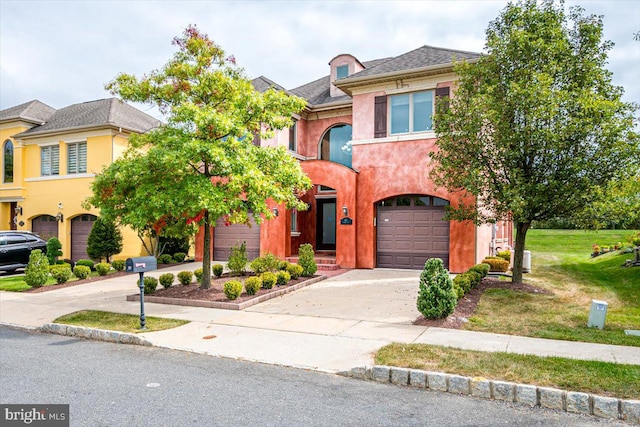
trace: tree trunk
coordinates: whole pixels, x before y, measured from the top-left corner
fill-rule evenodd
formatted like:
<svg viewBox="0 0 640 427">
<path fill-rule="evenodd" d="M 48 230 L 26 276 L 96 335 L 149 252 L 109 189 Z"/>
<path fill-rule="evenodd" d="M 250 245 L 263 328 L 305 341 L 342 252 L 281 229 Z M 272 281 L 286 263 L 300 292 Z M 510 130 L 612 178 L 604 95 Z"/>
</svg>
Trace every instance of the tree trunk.
<svg viewBox="0 0 640 427">
<path fill-rule="evenodd" d="M 204 215 L 204 226 L 203 259 L 203 268 L 202 266 L 203 273 L 202 278 L 201 289 L 209 289 L 211 285 L 211 246 L 210 237 L 211 233 L 210 224 L 209 214 L 208 210 L 205 210 Z"/>
<path fill-rule="evenodd" d="M 514 262 L 512 279 L 512 283 L 521 283 L 523 274 L 523 257 L 524 253 L 525 243 L 526 234 L 531 224 L 530 222 L 526 223 L 518 222 L 516 224 L 516 234 L 515 245 Z"/>
</svg>

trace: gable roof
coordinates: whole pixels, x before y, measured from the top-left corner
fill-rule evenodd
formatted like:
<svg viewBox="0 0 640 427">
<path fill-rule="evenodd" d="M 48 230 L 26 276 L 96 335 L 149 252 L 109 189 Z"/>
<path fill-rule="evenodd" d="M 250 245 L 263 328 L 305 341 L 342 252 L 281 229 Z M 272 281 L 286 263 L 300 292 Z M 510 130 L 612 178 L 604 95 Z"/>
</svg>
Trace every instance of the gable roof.
<svg viewBox="0 0 640 427">
<path fill-rule="evenodd" d="M 264 76 L 259 76 L 251 81 L 252 84 L 257 91 L 263 93 L 269 89 L 269 88 L 273 88 L 279 91 L 287 92 L 287 90 L 273 81 Z"/>
<path fill-rule="evenodd" d="M 0 122 L 7 122 L 17 120 L 21 120 L 39 125 L 44 123 L 55 113 L 55 109 L 37 100 L 33 100 L 28 102 L 12 107 L 0 111 Z"/>
<path fill-rule="evenodd" d="M 73 130 L 109 126 L 107 127 L 121 128 L 134 132 L 143 133 L 159 125 L 160 121 L 145 113 L 115 98 L 110 98 L 76 104 L 57 110 L 45 123 L 23 132 L 15 137 L 28 137 L 51 133 L 56 133 Z"/>
</svg>

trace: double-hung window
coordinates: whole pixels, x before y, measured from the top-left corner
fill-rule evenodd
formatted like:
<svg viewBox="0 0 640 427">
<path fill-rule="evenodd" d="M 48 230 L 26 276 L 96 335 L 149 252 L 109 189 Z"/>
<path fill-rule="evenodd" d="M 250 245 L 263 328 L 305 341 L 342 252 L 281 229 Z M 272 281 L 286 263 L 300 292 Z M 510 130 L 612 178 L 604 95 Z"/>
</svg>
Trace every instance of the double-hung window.
<svg viewBox="0 0 640 427">
<path fill-rule="evenodd" d="M 390 124 L 391 134 L 396 134 L 418 132 L 432 130 L 432 119 L 434 100 L 434 91 L 426 91 L 404 94 L 394 95 L 390 96 Z"/>
<path fill-rule="evenodd" d="M 87 146 L 86 142 L 81 142 L 79 143 L 73 143 L 67 145 L 67 156 L 68 174 L 72 174 L 87 173 Z"/>
<path fill-rule="evenodd" d="M 55 145 L 41 147 L 41 176 L 59 175 L 59 146 Z"/>
<path fill-rule="evenodd" d="M 293 152 L 297 152 L 297 120 L 295 120 L 293 124 L 289 129 L 289 140 L 288 149 Z"/>
</svg>

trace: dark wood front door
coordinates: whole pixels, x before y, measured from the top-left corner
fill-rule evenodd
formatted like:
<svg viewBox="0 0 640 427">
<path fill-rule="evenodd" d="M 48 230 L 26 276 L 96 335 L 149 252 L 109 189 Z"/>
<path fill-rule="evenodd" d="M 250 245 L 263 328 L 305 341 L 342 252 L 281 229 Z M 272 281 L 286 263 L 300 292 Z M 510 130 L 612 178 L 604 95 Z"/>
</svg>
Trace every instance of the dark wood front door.
<svg viewBox="0 0 640 427">
<path fill-rule="evenodd" d="M 319 250 L 335 251 L 336 247 L 336 201 L 335 197 L 330 199 L 317 199 L 316 204 L 317 213 L 316 215 L 317 221 L 316 226 L 316 249 Z"/>
</svg>

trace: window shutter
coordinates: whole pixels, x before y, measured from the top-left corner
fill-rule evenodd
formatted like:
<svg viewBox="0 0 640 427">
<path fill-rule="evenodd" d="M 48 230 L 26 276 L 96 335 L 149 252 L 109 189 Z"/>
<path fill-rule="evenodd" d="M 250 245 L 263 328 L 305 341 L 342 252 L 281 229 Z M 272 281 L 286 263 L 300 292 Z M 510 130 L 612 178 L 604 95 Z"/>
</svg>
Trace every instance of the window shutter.
<svg viewBox="0 0 640 427">
<path fill-rule="evenodd" d="M 50 147 L 42 147 L 41 150 L 41 174 L 42 176 L 46 176 L 51 175 L 51 154 Z"/>
<path fill-rule="evenodd" d="M 374 121 L 374 138 L 382 138 L 387 136 L 387 96 L 375 96 Z"/>
<path fill-rule="evenodd" d="M 51 174 L 54 175 L 59 175 L 59 146 L 52 146 L 51 149 Z"/>
<path fill-rule="evenodd" d="M 449 110 L 449 105 L 450 87 L 442 87 L 440 88 L 436 88 L 435 92 L 436 98 L 436 102 L 437 112 L 443 112 Z"/>
</svg>

